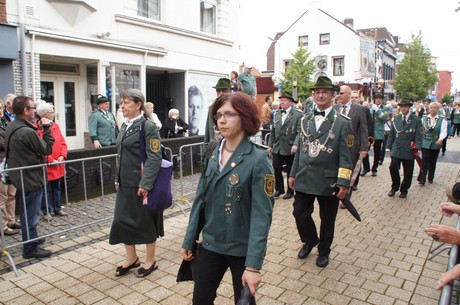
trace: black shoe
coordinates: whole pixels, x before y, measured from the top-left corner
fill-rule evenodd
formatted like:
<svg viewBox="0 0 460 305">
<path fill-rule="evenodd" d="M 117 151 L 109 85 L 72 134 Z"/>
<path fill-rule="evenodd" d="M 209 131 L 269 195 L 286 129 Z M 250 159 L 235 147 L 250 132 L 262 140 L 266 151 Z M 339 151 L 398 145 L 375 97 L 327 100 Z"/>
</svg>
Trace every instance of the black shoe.
<svg viewBox="0 0 460 305">
<path fill-rule="evenodd" d="M 406 198 L 407 197 L 407 193 L 403 192 L 401 192 L 399 196 L 399 198 Z"/>
<path fill-rule="evenodd" d="M 304 244 L 299 251 L 298 256 L 298 258 L 303 259 L 304 259 L 310 254 L 312 250 L 318 243 L 318 241 L 310 244 Z"/>
<path fill-rule="evenodd" d="M 37 258 L 46 258 L 52 255 L 52 251 L 37 247 L 37 248 L 34 252 L 28 253 L 23 253 L 23 257 L 24 259 Z"/>
<path fill-rule="evenodd" d="M 422 186 L 426 185 L 425 184 L 425 181 L 419 181 L 419 185 Z"/>
<path fill-rule="evenodd" d="M 442 152 L 442 156 L 445 156 L 445 152 Z"/>
<path fill-rule="evenodd" d="M 290 192 L 286 193 L 283 197 L 283 199 L 286 199 L 284 200 L 289 199 L 290 199 L 294 197 L 294 194 L 292 193 L 288 193 Z"/>
<path fill-rule="evenodd" d="M 140 266 L 139 258 L 137 257 L 136 261 L 127 267 L 119 266 L 117 267 L 116 271 L 115 276 L 122 276 L 126 274 L 131 269 L 136 268 Z"/>
<path fill-rule="evenodd" d="M 379 161 L 379 165 L 383 165 L 383 161 Z"/>
<path fill-rule="evenodd" d="M 430 184 L 433 184 L 433 180 L 428 180 L 429 185 Z"/>
<path fill-rule="evenodd" d="M 7 226 L 12 229 L 20 229 L 23 227 L 18 223 L 14 223 L 12 224 L 8 224 Z"/>
<path fill-rule="evenodd" d="M 377 171 L 372 171 L 372 175 L 373 177 L 377 176 Z"/>
<path fill-rule="evenodd" d="M 362 171 L 360 175 L 363 176 L 364 176 L 370 171 L 365 170 L 363 171 Z"/>
<path fill-rule="evenodd" d="M 392 188 L 388 194 L 389 197 L 393 197 L 397 191 L 398 190 L 393 189 Z"/>
<path fill-rule="evenodd" d="M 281 193 L 278 191 L 276 191 L 274 195 L 274 198 L 278 198 L 283 194 L 285 194 L 283 193 L 285 192 Z"/>
<path fill-rule="evenodd" d="M 329 260 L 328 256 L 323 255 L 319 255 L 316 260 L 316 265 L 319 267 L 325 267 L 329 264 Z"/>
<path fill-rule="evenodd" d="M 137 277 L 142 278 L 147 276 L 153 272 L 154 271 L 158 269 L 158 267 L 155 261 L 150 268 L 146 269 L 142 267 L 137 270 Z"/>
<path fill-rule="evenodd" d="M 358 189 L 358 188 L 355 184 L 352 189 L 353 191 L 357 191 Z"/>
</svg>

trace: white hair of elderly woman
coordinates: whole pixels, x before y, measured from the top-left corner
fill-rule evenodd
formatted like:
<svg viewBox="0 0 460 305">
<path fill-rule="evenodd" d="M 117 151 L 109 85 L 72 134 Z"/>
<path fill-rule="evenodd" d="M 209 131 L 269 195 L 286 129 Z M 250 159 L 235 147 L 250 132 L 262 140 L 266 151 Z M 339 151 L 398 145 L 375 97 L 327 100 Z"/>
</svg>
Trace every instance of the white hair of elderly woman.
<svg viewBox="0 0 460 305">
<path fill-rule="evenodd" d="M 38 105 L 36 107 L 36 111 L 38 116 L 43 117 L 48 113 L 54 112 L 54 107 L 51 103 L 41 102 L 43 103 L 38 103 Z"/>
<path fill-rule="evenodd" d="M 168 113 L 168 117 L 170 118 L 177 115 L 178 116 L 179 114 L 179 110 L 174 108 L 170 109 Z"/>
</svg>

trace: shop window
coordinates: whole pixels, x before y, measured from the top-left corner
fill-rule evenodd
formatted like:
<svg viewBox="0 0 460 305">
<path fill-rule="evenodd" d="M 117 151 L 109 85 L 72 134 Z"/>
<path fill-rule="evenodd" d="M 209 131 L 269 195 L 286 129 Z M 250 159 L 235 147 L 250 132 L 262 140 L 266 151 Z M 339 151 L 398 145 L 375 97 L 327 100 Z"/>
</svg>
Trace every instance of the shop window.
<svg viewBox="0 0 460 305">
<path fill-rule="evenodd" d="M 330 44 L 330 34 L 328 33 L 324 33 L 326 34 L 320 34 L 320 45 L 323 45 Z"/>
<path fill-rule="evenodd" d="M 299 36 L 299 47 L 307 47 L 308 45 L 308 35 L 302 35 L 304 36 Z"/>
<path fill-rule="evenodd" d="M 342 56 L 338 57 L 333 57 L 333 75 L 336 76 L 343 76 L 344 74 L 344 57 Z"/>
<path fill-rule="evenodd" d="M 202 32 L 210 33 L 212 34 L 216 34 L 216 5 L 213 4 L 206 1 L 201 1 L 200 4 L 200 28 Z"/>
<path fill-rule="evenodd" d="M 146 17 L 151 19 L 160 20 L 160 4 L 161 0 L 138 0 L 138 6 L 137 8 L 138 12 L 138 16 Z"/>
</svg>

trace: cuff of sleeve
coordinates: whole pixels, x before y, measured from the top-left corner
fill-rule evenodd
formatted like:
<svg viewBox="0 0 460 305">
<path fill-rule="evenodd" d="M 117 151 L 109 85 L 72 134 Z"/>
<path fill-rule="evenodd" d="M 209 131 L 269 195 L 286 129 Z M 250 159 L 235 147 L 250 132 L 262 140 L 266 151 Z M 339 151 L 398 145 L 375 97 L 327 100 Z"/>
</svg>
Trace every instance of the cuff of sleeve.
<svg viewBox="0 0 460 305">
<path fill-rule="evenodd" d="M 246 267 L 250 267 L 254 268 L 258 270 L 261 270 L 263 261 L 263 259 L 258 257 L 252 256 L 247 256 L 246 258 L 245 265 Z"/>
</svg>

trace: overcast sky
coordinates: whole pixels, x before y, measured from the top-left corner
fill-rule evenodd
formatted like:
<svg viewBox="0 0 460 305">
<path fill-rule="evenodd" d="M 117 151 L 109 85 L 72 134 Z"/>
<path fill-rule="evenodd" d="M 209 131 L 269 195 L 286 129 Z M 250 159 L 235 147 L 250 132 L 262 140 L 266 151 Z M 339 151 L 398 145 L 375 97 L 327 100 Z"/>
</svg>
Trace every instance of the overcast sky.
<svg viewBox="0 0 460 305">
<path fill-rule="evenodd" d="M 318 1 L 304 0 L 240 0 L 240 62 L 250 62 L 259 70 L 266 70 L 266 53 L 271 42 L 267 37 L 274 37 L 276 33 L 284 31 L 304 12 L 313 5 L 323 10 L 340 21 L 346 18 L 354 18 L 354 29 L 378 27 L 386 27 L 389 32 L 396 36 L 400 36 L 402 42 L 406 42 L 412 35 L 421 31 L 424 44 L 431 50 L 431 54 L 437 57 L 437 70 L 444 70 L 453 71 L 453 91 L 460 90 L 460 36 L 458 30 L 460 23 L 460 13 L 453 10 L 458 6 L 459 0 L 417 1 L 411 0 L 390 0 L 380 1 L 358 0 L 326 0 Z"/>
</svg>

